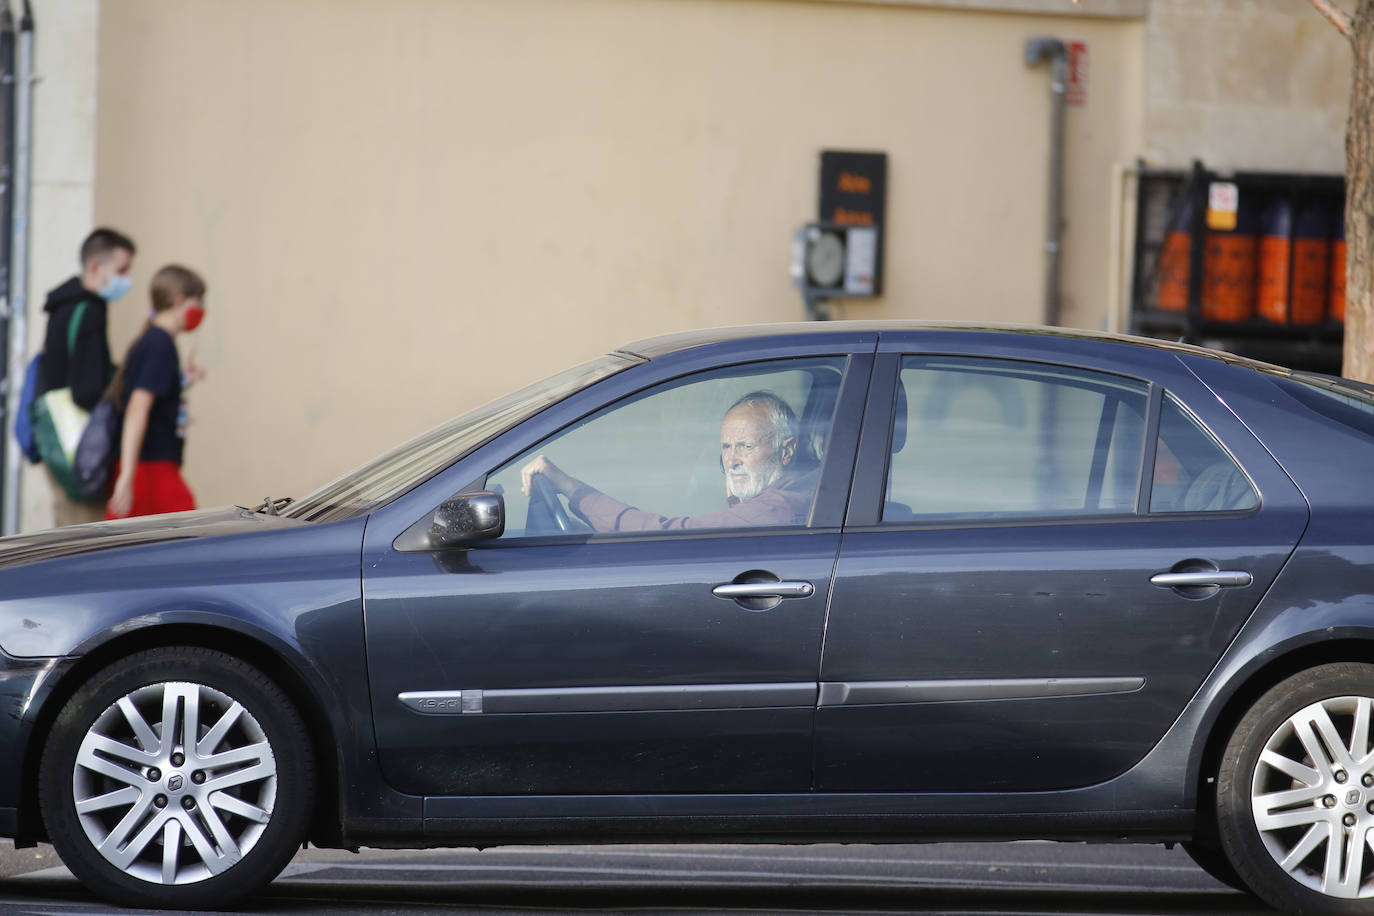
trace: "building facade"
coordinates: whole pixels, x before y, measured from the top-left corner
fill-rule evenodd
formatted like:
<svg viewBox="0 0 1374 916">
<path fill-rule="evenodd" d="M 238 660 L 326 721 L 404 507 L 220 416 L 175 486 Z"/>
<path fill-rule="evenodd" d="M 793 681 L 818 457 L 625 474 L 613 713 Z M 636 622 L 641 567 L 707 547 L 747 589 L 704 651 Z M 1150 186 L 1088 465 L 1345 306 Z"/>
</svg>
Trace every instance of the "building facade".
<svg viewBox="0 0 1374 916">
<path fill-rule="evenodd" d="M 30 336 L 41 340 L 43 293 L 74 272 L 78 241 L 93 224 L 113 224 L 138 240 L 135 290 L 112 309 L 112 348 L 122 354 L 147 313 L 147 280 L 162 263 L 182 262 L 207 276 L 209 319 L 184 345 L 210 373 L 191 393 L 186 475 L 202 504 L 254 504 L 266 496 L 300 495 L 410 436 L 510 389 L 639 337 L 700 326 L 797 320 L 804 313 L 789 273 L 793 230 L 816 217 L 821 150 L 879 151 L 888 155 L 883 295 L 836 302 L 837 317 L 1038 322 L 1042 316 L 1051 113 L 1050 67 L 1025 63 L 1026 39 L 1042 35 L 1080 44 L 1083 53 L 1065 123 L 1061 323 L 1120 330 L 1129 271 L 1133 171 L 1138 164 L 1185 167 L 1196 157 L 1213 166 L 1340 173 L 1350 62 L 1344 41 L 1304 3 L 1287 0 L 469 0 L 177 0 L 34 0 L 37 46 Z M 51 522 L 46 481 L 25 474 L 23 528 Z"/>
</svg>

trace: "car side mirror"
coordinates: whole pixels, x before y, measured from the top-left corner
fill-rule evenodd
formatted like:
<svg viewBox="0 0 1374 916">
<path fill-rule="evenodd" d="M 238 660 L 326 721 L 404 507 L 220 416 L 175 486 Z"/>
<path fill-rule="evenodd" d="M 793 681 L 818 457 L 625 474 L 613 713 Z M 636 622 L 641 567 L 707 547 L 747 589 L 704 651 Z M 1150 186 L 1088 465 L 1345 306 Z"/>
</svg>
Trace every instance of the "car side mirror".
<svg viewBox="0 0 1374 916">
<path fill-rule="evenodd" d="M 476 541 L 500 537 L 504 533 L 505 519 L 503 496 L 495 491 L 458 494 L 442 503 L 434 512 L 418 521 L 399 536 L 393 546 L 397 551 L 428 551 L 454 549 L 469 546 Z"/>
</svg>

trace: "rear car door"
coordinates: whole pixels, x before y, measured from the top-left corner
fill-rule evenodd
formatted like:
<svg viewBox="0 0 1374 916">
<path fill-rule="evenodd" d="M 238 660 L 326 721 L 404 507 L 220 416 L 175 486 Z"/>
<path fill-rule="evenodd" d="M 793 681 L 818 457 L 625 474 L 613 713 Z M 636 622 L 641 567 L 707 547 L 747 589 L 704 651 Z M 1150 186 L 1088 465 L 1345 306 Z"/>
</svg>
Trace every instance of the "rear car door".
<svg viewBox="0 0 1374 916">
<path fill-rule="evenodd" d="M 1129 347 L 1107 358 L 1060 353 L 1057 361 L 1007 347 L 990 359 L 973 348 L 924 354 L 910 346 L 880 355 L 828 620 L 817 722 L 816 783 L 821 791 L 967 792 L 1052 790 L 1098 783 L 1129 769 L 1163 735 L 1253 608 L 1300 538 L 1307 520 L 1307 506 L 1292 482 L 1242 424 L 1170 354 L 1146 350 L 1131 363 Z M 890 398 L 886 411 L 876 408 L 882 391 Z"/>
</svg>

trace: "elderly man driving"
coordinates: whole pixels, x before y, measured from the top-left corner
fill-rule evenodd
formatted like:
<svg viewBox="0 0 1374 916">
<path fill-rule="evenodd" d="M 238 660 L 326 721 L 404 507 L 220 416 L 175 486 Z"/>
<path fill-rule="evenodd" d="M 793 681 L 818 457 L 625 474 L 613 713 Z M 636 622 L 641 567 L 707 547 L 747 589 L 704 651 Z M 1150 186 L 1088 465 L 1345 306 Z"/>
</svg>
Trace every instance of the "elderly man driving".
<svg viewBox="0 0 1374 916">
<path fill-rule="evenodd" d="M 814 475 L 800 472 L 796 463 L 798 444 L 798 424 L 792 408 L 771 392 L 759 391 L 743 396 L 726 411 L 721 428 L 721 465 L 725 473 L 728 508 L 693 516 L 665 517 L 627 505 L 568 475 L 541 454 L 521 469 L 523 493 L 530 494 L 535 475 L 541 475 L 561 494 L 568 498 L 571 510 L 599 532 L 805 524 L 815 483 Z"/>
</svg>

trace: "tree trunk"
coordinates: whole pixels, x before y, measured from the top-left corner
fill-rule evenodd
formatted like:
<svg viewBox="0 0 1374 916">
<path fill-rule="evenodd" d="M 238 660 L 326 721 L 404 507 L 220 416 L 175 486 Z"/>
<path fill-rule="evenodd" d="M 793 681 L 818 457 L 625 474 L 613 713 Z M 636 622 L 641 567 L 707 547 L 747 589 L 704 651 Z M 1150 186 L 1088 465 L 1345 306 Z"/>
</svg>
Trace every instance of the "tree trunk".
<svg viewBox="0 0 1374 916">
<path fill-rule="evenodd" d="M 1346 141 L 1346 202 L 1345 225 L 1347 244 L 1346 314 L 1343 359 L 1343 375 L 1366 382 L 1374 382 L 1374 0 L 1359 0 L 1352 21 L 1352 42 L 1354 54 L 1354 75 L 1349 107 Z"/>
</svg>

